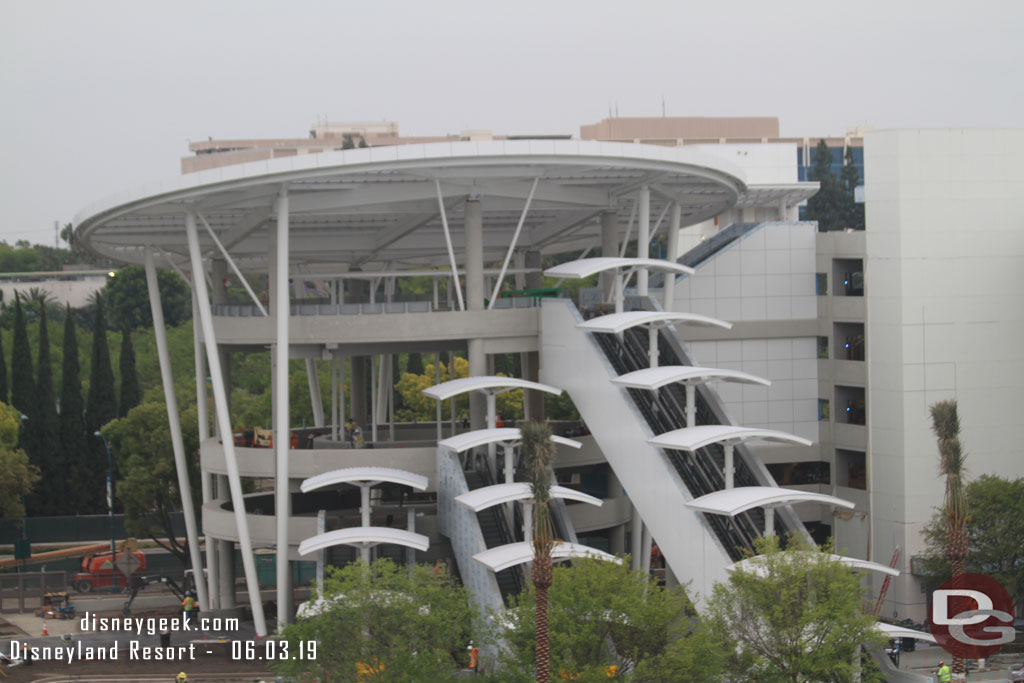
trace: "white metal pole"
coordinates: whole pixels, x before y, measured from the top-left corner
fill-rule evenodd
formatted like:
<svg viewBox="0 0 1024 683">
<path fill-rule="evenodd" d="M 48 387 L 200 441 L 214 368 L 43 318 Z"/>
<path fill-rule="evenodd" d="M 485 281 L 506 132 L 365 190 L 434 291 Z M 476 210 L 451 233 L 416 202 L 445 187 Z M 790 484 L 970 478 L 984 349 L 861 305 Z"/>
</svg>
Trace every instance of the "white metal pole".
<svg viewBox="0 0 1024 683">
<path fill-rule="evenodd" d="M 465 305 L 461 289 L 461 285 L 458 279 L 458 272 L 447 219 L 446 210 L 444 204 L 439 180 L 435 179 L 435 183 L 440 213 L 451 270 L 458 299 L 459 306 L 459 310 L 465 310 Z"/>
<path fill-rule="evenodd" d="M 227 395 L 219 355 L 216 350 L 216 342 L 211 311 L 203 269 L 194 215 L 186 214 L 186 231 L 193 275 L 192 279 L 196 292 L 214 395 L 214 402 L 218 428 L 221 435 L 230 491 L 239 538 L 240 549 L 256 634 L 264 637 L 267 632 L 249 531 L 244 499 L 233 440 L 231 436 L 230 418 L 227 407 Z M 164 326 L 155 324 L 155 328 L 162 330 Z M 168 406 L 172 399 L 168 397 Z"/>
<path fill-rule="evenodd" d="M 317 589 L 321 595 L 323 594 L 326 557 L 326 548 L 317 553 L 316 577 Z M 317 534 L 319 535 L 326 532 L 326 510 L 319 510 L 317 516 Z"/>
<path fill-rule="evenodd" d="M 416 527 L 415 516 L 416 518 L 416 509 L 411 507 L 407 509 L 407 530 L 410 532 L 415 533 Z M 415 549 L 411 547 L 406 547 L 407 565 L 411 571 L 415 566 Z"/>
<path fill-rule="evenodd" d="M 338 406 L 338 362 L 337 355 L 332 352 L 330 362 L 331 390 L 330 411 L 331 409 L 331 440 L 337 443 L 339 435 Z"/>
<path fill-rule="evenodd" d="M 438 399 L 436 402 L 436 417 L 437 439 L 439 441 L 443 439 L 442 416 L 442 399 Z M 441 382 L 441 352 L 435 352 L 435 385 L 440 384 Z"/>
<path fill-rule="evenodd" d="M 649 328 L 649 366 L 652 368 L 657 368 L 659 360 L 658 337 L 659 333 L 658 326 L 652 323 Z"/>
<path fill-rule="evenodd" d="M 617 269 L 615 273 L 615 296 L 614 300 L 615 308 L 615 313 L 622 313 L 624 309 L 624 281 L 625 277 L 624 273 Z"/>
<path fill-rule="evenodd" d="M 373 356 L 370 363 L 371 369 L 370 385 L 371 391 L 371 442 L 376 444 L 377 438 L 377 383 L 376 379 L 377 367 L 377 358 Z"/>
<path fill-rule="evenodd" d="M 531 204 L 539 179 L 535 177 L 512 238 L 499 274 L 496 280 L 494 289 L 488 306 L 488 310 L 493 309 L 505 274 L 509 263 L 511 259 L 523 225 Z"/>
<path fill-rule="evenodd" d="M 639 189 L 638 200 L 638 219 L 637 258 L 648 258 L 649 254 L 650 226 L 650 190 L 646 185 Z M 648 269 L 643 267 L 638 270 L 637 287 L 637 295 L 642 296 L 648 296 Z"/>
<path fill-rule="evenodd" d="M 305 362 L 312 408 L 314 423 L 316 427 L 325 427 L 325 414 L 322 399 L 318 373 L 315 359 L 311 358 L 307 358 Z"/>
<path fill-rule="evenodd" d="M 361 495 L 361 527 L 367 527 L 371 526 L 370 490 L 370 482 L 359 483 Z M 369 563 L 370 559 L 370 546 L 365 544 L 360 546 L 361 557 L 365 562 Z"/>
<path fill-rule="evenodd" d="M 641 565 L 642 545 L 643 523 L 639 513 L 635 506 L 631 506 L 632 510 L 631 527 L 631 554 L 632 552 L 631 565 L 631 569 L 640 569 Z"/>
<path fill-rule="evenodd" d="M 667 238 L 667 260 L 673 263 L 677 260 L 678 245 L 681 220 L 681 209 L 678 202 L 673 202 L 672 207 L 671 222 Z M 663 310 L 668 312 L 673 310 L 675 285 L 676 277 L 674 273 L 667 271 L 664 274 Z"/>
<path fill-rule="evenodd" d="M 653 541 L 651 533 L 649 529 L 646 525 L 643 525 L 642 536 L 642 545 L 641 570 L 646 575 L 650 575 L 651 554 Z"/>
<path fill-rule="evenodd" d="M 195 583 L 201 609 L 210 610 L 206 583 L 203 576 L 203 566 L 198 538 L 197 527 L 189 479 L 184 445 L 169 353 L 158 282 L 151 249 L 147 247 L 145 251 L 145 270 L 159 362 L 176 468 L 191 562 L 195 573 Z"/>
<path fill-rule="evenodd" d="M 774 507 L 769 506 L 764 508 L 765 520 L 765 526 L 764 537 L 775 536 L 774 521 Z"/>
<path fill-rule="evenodd" d="M 695 385 L 691 383 L 687 383 L 685 386 L 686 406 L 686 417 L 687 427 L 690 428 L 696 426 L 696 405 L 695 401 L 696 389 Z"/>
<path fill-rule="evenodd" d="M 198 434 L 201 445 L 210 437 L 206 382 L 206 367 L 203 355 L 202 341 L 199 334 L 198 306 L 193 289 L 193 326 L 194 360 L 197 397 Z M 220 609 L 217 552 L 218 543 L 207 535 L 205 539 L 207 562 L 207 575 L 208 591 L 211 609 Z M 201 469 L 202 497 L 204 506 L 213 500 L 214 475 Z"/>
<path fill-rule="evenodd" d="M 339 387 L 338 394 L 338 417 L 339 431 L 345 423 L 346 411 L 345 386 L 346 376 L 345 355 L 338 355 L 338 383 Z"/>
<path fill-rule="evenodd" d="M 734 445 L 727 441 L 724 445 L 724 465 L 725 487 L 727 489 L 732 489 L 734 486 Z"/>
<path fill-rule="evenodd" d="M 289 522 L 291 515 L 291 496 L 289 483 L 290 412 L 289 397 L 289 334 L 290 310 L 289 281 L 289 199 L 286 187 L 281 187 L 277 202 L 276 250 L 275 254 L 276 268 L 275 297 L 273 308 L 276 324 L 276 362 L 274 380 L 277 390 L 274 397 L 277 421 L 275 428 L 276 472 L 275 483 L 276 540 L 276 583 L 277 621 L 279 630 L 292 618 L 291 605 L 292 597 L 288 555 L 289 545 Z"/>
<path fill-rule="evenodd" d="M 496 428 L 496 394 L 489 390 L 486 394 L 486 408 L 487 412 L 486 416 L 487 424 L 487 428 L 492 429 Z M 492 442 L 488 444 L 488 463 L 491 473 L 492 478 L 495 482 L 497 478 L 496 461 L 496 444 Z"/>
</svg>

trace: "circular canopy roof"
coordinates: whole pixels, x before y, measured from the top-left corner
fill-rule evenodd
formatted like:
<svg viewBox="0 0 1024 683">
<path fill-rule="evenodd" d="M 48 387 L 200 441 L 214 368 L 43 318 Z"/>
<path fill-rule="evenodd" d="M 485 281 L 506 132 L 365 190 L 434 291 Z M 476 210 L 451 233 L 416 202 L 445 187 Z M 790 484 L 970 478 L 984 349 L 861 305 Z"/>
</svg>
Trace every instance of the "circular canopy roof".
<svg viewBox="0 0 1024 683">
<path fill-rule="evenodd" d="M 268 254 L 268 234 L 276 220 L 276 204 L 282 189 L 288 188 L 292 273 L 337 274 L 358 268 L 366 271 L 444 266 L 448 263 L 435 182 L 439 183 L 457 255 L 463 252 L 462 212 L 467 199 L 480 199 L 483 214 L 485 262 L 502 259 L 537 178 L 538 182 L 516 247 L 550 253 L 593 246 L 600 242 L 599 214 L 607 210 L 619 211 L 620 236 L 625 233 L 637 188 L 650 187 L 652 224 L 669 201 L 680 202 L 684 226 L 707 219 L 734 205 L 745 188 L 742 171 L 726 162 L 690 149 L 587 141 L 496 141 L 393 146 L 319 153 L 222 167 L 131 190 L 88 207 L 75 218 L 75 239 L 90 250 L 119 262 L 142 264 L 145 245 L 155 247 L 159 263 L 186 261 L 185 214 L 191 210 L 202 216 L 244 271 L 265 271 Z M 201 226 L 203 252 L 213 254 L 217 248 Z"/>
</svg>

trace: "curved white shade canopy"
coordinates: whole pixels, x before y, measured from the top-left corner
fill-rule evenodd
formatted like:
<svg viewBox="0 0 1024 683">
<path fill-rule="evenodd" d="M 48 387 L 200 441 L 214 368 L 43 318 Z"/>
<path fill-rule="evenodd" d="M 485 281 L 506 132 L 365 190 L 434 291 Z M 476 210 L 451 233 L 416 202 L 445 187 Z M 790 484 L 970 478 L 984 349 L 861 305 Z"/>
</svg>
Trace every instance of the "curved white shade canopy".
<svg viewBox="0 0 1024 683">
<path fill-rule="evenodd" d="M 769 380 L 736 370 L 711 368 L 695 366 L 661 366 L 659 367 L 647 368 L 625 374 L 613 379 L 614 383 L 633 388 L 655 390 L 672 383 L 698 384 L 716 380 L 755 384 L 766 386 L 772 385 Z"/>
<path fill-rule="evenodd" d="M 510 567 L 532 561 L 534 557 L 534 551 L 532 545 L 527 542 L 518 542 L 489 549 L 476 554 L 472 557 L 495 572 L 501 571 Z M 583 557 L 589 557 L 622 564 L 622 559 L 594 548 L 575 543 L 560 542 L 555 544 L 552 553 L 552 560 L 560 560 Z"/>
<path fill-rule="evenodd" d="M 692 509 L 708 513 L 733 516 L 756 507 L 774 507 L 787 504 L 806 502 L 814 502 L 851 509 L 855 507 L 854 503 L 828 495 L 779 487 L 758 487 L 738 487 L 714 492 L 697 498 L 685 505 Z"/>
<path fill-rule="evenodd" d="M 900 627 L 895 625 L 882 622 L 876 622 L 875 628 L 884 633 L 891 638 L 913 638 L 919 640 L 928 641 L 934 643 L 938 642 L 932 634 L 921 631 Z"/>
<path fill-rule="evenodd" d="M 489 508 L 499 504 L 522 500 L 533 499 L 529 484 L 525 482 L 510 483 L 493 485 L 473 490 L 455 497 L 455 501 L 475 512 Z M 551 497 L 582 502 L 601 507 L 603 501 L 593 496 L 565 487 L 556 485 L 551 487 Z"/>
<path fill-rule="evenodd" d="M 476 447 L 494 443 L 516 441 L 521 440 L 521 430 L 517 428 L 489 428 L 462 433 L 438 442 L 438 446 L 458 453 Z M 582 447 L 582 443 L 568 438 L 553 435 L 550 440 L 555 443 L 578 449 Z"/>
<path fill-rule="evenodd" d="M 658 259 L 644 258 L 595 257 L 572 261 L 560 264 L 544 271 L 544 275 L 569 279 L 582 279 L 597 273 L 618 269 L 643 267 L 653 270 L 669 271 L 682 274 L 691 274 L 695 272 L 692 268 L 670 261 Z"/>
<path fill-rule="evenodd" d="M 351 545 L 359 547 L 366 547 L 381 544 L 395 544 L 413 548 L 419 551 L 426 551 L 429 546 L 429 537 L 405 530 L 387 527 L 368 527 L 353 527 L 331 531 L 307 539 L 301 542 L 298 549 L 299 555 L 305 555 L 337 545 Z"/>
<path fill-rule="evenodd" d="M 619 333 L 636 326 L 651 324 L 690 324 L 704 326 L 713 326 L 728 329 L 732 327 L 731 323 L 699 314 L 681 312 L 645 311 L 629 311 L 601 316 L 593 318 L 577 325 L 577 327 L 591 332 L 612 333 Z"/>
<path fill-rule="evenodd" d="M 810 446 L 813 442 L 802 437 L 775 430 L 748 428 L 731 425 L 702 425 L 696 427 L 684 428 L 665 433 L 648 440 L 650 444 L 664 448 L 692 451 L 717 443 L 729 443 L 734 444 L 754 440 L 759 440 L 798 445 Z"/>
<path fill-rule="evenodd" d="M 498 393 L 517 388 L 531 389 L 545 392 L 555 395 L 560 395 L 562 390 L 552 386 L 517 378 L 494 376 L 476 376 L 452 380 L 435 385 L 423 390 L 424 395 L 440 400 L 445 400 L 463 393 L 476 390 Z"/>
<path fill-rule="evenodd" d="M 827 557 L 853 568 L 874 571 L 892 576 L 899 576 L 901 571 L 880 563 L 832 554 Z M 728 566 L 727 570 L 732 571 L 739 569 L 752 572 L 762 577 L 766 572 L 763 562 L 764 556 L 754 556 Z M 810 555 L 817 555 L 817 553 L 806 553 Z M 792 553 L 785 556 L 792 557 Z"/>
<path fill-rule="evenodd" d="M 301 485 L 301 491 L 304 493 L 324 487 L 347 483 L 359 484 L 387 482 L 409 486 L 417 490 L 426 490 L 429 480 L 424 476 L 395 468 L 375 467 L 350 467 L 326 472 L 304 480 Z"/>
</svg>

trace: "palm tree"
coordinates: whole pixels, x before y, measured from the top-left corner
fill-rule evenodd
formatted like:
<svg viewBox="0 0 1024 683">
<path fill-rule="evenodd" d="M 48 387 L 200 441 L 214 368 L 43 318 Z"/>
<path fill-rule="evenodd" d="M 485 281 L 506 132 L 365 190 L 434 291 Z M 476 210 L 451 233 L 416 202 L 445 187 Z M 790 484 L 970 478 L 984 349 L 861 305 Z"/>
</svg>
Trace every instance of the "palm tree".
<svg viewBox="0 0 1024 683">
<path fill-rule="evenodd" d="M 536 680 L 540 683 L 548 683 L 550 679 L 550 657 L 548 607 L 548 592 L 553 580 L 551 553 L 556 542 L 550 511 L 548 505 L 552 483 L 552 464 L 555 450 L 551 438 L 551 429 L 547 422 L 542 423 L 534 421 L 523 425 L 521 429 L 521 447 L 524 459 L 526 477 L 530 484 L 533 501 L 533 515 L 532 538 L 534 553 L 531 575 L 536 591 L 535 621 L 536 625 Z"/>
<path fill-rule="evenodd" d="M 952 565 L 952 575 L 953 579 L 964 574 L 964 564 L 967 551 L 967 534 L 966 525 L 968 518 L 967 501 L 964 486 L 965 463 L 966 455 L 963 451 L 959 437 L 960 425 L 956 400 L 947 400 L 933 404 L 930 408 L 934 431 L 938 441 L 940 474 L 946 477 L 942 514 L 946 525 L 946 553 Z M 965 675 L 965 659 L 954 653 L 951 670 L 955 679 L 962 680 Z"/>
</svg>

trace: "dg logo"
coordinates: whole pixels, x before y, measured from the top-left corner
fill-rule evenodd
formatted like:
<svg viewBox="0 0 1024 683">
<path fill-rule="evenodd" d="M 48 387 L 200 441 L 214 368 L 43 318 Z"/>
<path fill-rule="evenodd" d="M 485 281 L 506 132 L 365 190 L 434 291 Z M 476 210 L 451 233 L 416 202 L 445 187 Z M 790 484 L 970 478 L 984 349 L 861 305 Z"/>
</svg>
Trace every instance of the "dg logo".
<svg viewBox="0 0 1024 683">
<path fill-rule="evenodd" d="M 932 634 L 940 646 L 953 655 L 965 658 L 978 659 L 993 655 L 1004 645 L 1014 641 L 1014 606 L 1011 597 L 1002 585 L 988 576 L 977 574 L 965 574 L 950 579 L 932 594 L 932 602 L 929 619 Z"/>
</svg>

